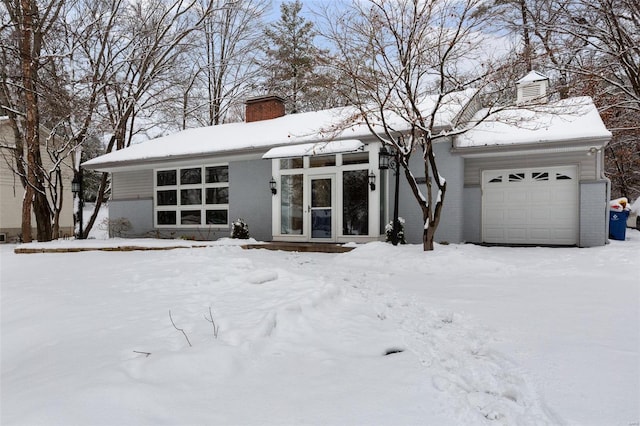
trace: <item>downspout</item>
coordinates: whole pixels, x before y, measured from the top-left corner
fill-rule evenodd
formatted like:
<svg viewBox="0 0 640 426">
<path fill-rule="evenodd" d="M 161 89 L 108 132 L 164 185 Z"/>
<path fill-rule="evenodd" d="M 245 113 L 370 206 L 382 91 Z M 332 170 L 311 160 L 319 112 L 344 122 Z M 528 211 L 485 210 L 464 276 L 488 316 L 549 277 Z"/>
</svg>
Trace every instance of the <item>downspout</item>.
<svg viewBox="0 0 640 426">
<path fill-rule="evenodd" d="M 596 157 L 596 176 L 599 176 L 601 180 L 605 181 L 606 189 L 605 194 L 606 197 L 604 205 L 605 205 L 605 245 L 610 243 L 608 236 L 609 236 L 609 201 L 611 198 L 611 183 L 610 179 L 606 176 L 603 165 L 605 152 L 603 147 L 597 150 Z"/>
</svg>

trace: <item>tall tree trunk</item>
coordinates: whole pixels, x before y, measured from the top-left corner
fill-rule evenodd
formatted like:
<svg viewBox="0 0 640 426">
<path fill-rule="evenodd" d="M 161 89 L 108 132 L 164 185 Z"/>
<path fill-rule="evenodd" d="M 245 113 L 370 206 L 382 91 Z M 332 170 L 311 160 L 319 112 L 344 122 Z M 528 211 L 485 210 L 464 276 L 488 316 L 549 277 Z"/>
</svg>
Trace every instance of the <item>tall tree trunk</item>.
<svg viewBox="0 0 640 426">
<path fill-rule="evenodd" d="M 522 16 L 522 25 L 524 50 L 523 53 L 527 70 L 528 71 L 532 71 L 533 67 L 532 59 L 533 53 L 533 49 L 532 49 L 529 31 L 528 17 L 527 13 L 526 0 L 519 0 L 520 11 Z"/>
<path fill-rule="evenodd" d="M 22 238 L 24 242 L 32 242 L 32 229 L 31 219 L 32 203 L 34 199 L 35 172 L 33 166 L 35 163 L 34 146 L 39 149 L 38 133 L 34 132 L 36 119 L 34 108 L 35 102 L 35 92 L 34 83 L 32 77 L 32 64 L 31 51 L 33 24 L 32 20 L 33 12 L 31 8 L 31 4 L 29 0 L 21 0 L 21 5 L 23 16 L 20 47 L 21 67 L 25 96 L 26 109 L 25 113 L 25 130 L 24 135 L 26 140 L 27 158 L 25 195 L 23 199 L 22 212 Z"/>
<path fill-rule="evenodd" d="M 41 35 L 35 34 L 33 16 L 37 16 L 36 4 L 30 0 L 21 0 L 22 18 L 20 50 L 22 78 L 23 82 L 25 105 L 25 133 L 27 156 L 27 184 L 23 201 L 22 214 L 22 227 L 23 241 L 28 242 L 32 240 L 31 227 L 31 216 L 32 208 L 36 219 L 37 231 L 37 237 L 39 241 L 48 241 L 52 240 L 51 212 L 49 207 L 43 182 L 39 134 L 39 118 L 37 90 L 37 75 L 38 71 L 37 58 L 40 48 L 40 40 L 36 39 Z"/>
</svg>

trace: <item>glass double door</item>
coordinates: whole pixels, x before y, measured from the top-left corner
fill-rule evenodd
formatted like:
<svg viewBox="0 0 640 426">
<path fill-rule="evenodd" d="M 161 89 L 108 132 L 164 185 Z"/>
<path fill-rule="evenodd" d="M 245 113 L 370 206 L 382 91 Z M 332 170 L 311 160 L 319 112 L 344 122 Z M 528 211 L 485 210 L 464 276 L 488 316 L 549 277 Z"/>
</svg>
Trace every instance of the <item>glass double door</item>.
<svg viewBox="0 0 640 426">
<path fill-rule="evenodd" d="M 297 174 L 281 175 L 280 198 L 280 236 L 297 241 L 336 241 L 342 237 L 369 236 L 369 197 L 368 170 L 344 170 L 334 174 Z"/>
<path fill-rule="evenodd" d="M 336 236 L 335 227 L 336 220 L 335 213 L 335 175 L 312 175 L 294 174 L 296 175 L 281 175 L 280 226 L 281 235 L 293 237 L 297 239 L 325 241 L 335 240 Z"/>
</svg>

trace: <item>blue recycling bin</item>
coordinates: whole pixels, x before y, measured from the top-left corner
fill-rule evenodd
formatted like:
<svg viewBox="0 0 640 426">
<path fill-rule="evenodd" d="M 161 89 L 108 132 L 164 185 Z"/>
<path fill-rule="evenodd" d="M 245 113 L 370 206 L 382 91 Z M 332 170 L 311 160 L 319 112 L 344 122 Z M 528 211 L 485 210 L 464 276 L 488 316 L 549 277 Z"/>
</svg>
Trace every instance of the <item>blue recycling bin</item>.
<svg viewBox="0 0 640 426">
<path fill-rule="evenodd" d="M 624 241 L 626 237 L 626 225 L 629 214 L 629 211 L 625 210 L 620 212 L 614 211 L 610 211 L 609 236 L 611 239 Z"/>
</svg>

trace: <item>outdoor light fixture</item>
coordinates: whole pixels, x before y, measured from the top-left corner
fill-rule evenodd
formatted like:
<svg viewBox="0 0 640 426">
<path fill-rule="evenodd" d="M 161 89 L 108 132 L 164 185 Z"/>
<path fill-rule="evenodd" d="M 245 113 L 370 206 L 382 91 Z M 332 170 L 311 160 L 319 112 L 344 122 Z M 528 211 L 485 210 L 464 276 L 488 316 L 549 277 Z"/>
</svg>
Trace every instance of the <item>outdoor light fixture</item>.
<svg viewBox="0 0 640 426">
<path fill-rule="evenodd" d="M 376 179 L 376 175 L 372 172 L 374 171 L 370 171 L 368 178 L 370 188 L 372 191 L 376 189 L 375 181 Z"/>
<path fill-rule="evenodd" d="M 395 186 L 394 201 L 393 224 L 391 236 L 391 241 L 394 246 L 398 244 L 400 227 L 398 217 L 399 182 L 399 164 L 397 151 L 391 152 L 388 151 L 384 145 L 379 152 L 379 169 L 382 170 L 392 169 L 395 173 Z"/>
<path fill-rule="evenodd" d="M 392 156 L 393 156 L 384 146 L 380 149 L 379 154 L 379 169 L 381 170 L 385 170 L 389 169 L 389 164 Z"/>
<path fill-rule="evenodd" d="M 75 208 L 74 206 L 74 221 L 77 225 L 76 230 L 76 239 L 83 239 L 83 209 L 84 205 L 83 192 L 83 170 L 81 169 L 74 171 L 74 175 L 73 179 L 71 183 L 71 190 L 75 199 L 77 196 L 77 203 Z"/>
<path fill-rule="evenodd" d="M 73 179 L 71 183 L 71 190 L 73 194 L 79 194 L 81 190 L 81 186 L 79 177 L 76 174 Z"/>
<path fill-rule="evenodd" d="M 269 182 L 270 188 L 272 195 L 275 195 L 277 192 L 277 184 L 273 176 L 270 180 Z"/>
</svg>

